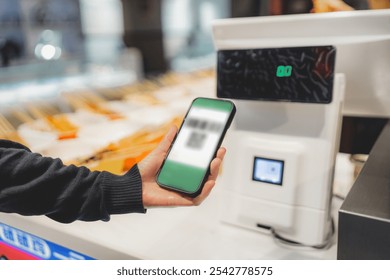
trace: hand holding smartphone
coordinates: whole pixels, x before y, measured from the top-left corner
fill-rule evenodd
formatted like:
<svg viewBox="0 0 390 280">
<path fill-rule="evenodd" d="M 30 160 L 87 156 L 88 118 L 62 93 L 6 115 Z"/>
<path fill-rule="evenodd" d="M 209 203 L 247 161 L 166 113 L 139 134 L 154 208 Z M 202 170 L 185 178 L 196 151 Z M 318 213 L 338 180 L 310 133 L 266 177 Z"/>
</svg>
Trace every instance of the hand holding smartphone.
<svg viewBox="0 0 390 280">
<path fill-rule="evenodd" d="M 162 187 L 182 193 L 191 197 L 195 197 L 201 193 L 203 186 L 209 175 L 210 169 L 210 164 L 222 142 L 226 132 L 230 125 L 234 117 L 236 109 L 234 105 L 231 101 L 219 99 L 201 98 L 196 98 L 192 103 L 187 113 L 176 137 L 163 163 L 157 176 L 157 183 Z"/>
</svg>

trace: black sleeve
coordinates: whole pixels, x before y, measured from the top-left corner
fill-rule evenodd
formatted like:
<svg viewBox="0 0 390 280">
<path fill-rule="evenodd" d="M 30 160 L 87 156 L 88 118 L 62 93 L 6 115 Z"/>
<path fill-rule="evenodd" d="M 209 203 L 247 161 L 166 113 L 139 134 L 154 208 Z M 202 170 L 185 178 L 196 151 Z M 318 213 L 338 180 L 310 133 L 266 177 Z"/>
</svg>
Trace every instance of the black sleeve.
<svg viewBox="0 0 390 280">
<path fill-rule="evenodd" d="M 142 183 L 138 167 L 134 166 L 129 172 L 122 176 L 118 176 L 107 172 L 92 172 L 85 167 L 65 166 L 61 160 L 45 157 L 23 149 L 0 147 L 0 212 L 17 213 L 24 215 L 45 215 L 59 222 L 68 223 L 77 220 L 91 221 L 98 220 L 108 221 L 111 214 L 119 214 L 135 212 L 141 213 L 145 212 L 142 201 Z"/>
</svg>

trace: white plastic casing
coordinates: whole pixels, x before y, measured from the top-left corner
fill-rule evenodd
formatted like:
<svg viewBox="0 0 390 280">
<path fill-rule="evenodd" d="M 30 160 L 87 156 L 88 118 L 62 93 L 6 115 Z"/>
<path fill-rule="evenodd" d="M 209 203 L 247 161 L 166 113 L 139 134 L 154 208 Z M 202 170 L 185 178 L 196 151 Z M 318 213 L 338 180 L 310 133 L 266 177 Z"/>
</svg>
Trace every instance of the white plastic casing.
<svg viewBox="0 0 390 280">
<path fill-rule="evenodd" d="M 330 104 L 318 104 L 279 102 L 255 101 L 235 101 L 237 108 L 236 118 L 224 144 L 227 148 L 228 152 L 225 159 L 219 185 L 222 189 L 221 219 L 226 222 L 256 230 L 262 230 L 258 225 L 272 228 L 281 236 L 290 240 L 310 245 L 319 245 L 325 241 L 329 233 L 331 220 L 330 213 L 331 194 L 335 164 L 335 156 L 338 150 L 342 103 L 344 92 L 344 75 L 336 73 L 334 82 L 333 99 Z M 283 185 L 278 185 L 260 182 L 252 179 L 254 158 L 259 157 L 284 161 Z"/>
</svg>

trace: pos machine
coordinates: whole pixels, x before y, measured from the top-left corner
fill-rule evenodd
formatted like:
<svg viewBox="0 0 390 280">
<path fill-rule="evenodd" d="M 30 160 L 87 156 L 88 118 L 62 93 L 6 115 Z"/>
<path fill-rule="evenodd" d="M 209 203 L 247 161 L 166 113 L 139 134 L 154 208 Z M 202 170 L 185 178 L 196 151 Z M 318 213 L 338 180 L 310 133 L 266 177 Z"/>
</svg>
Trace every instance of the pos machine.
<svg viewBox="0 0 390 280">
<path fill-rule="evenodd" d="M 217 24 L 214 28 L 214 38 L 217 50 L 217 97 L 233 99 L 237 108 L 235 120 L 224 144 L 228 149 L 220 179 L 222 192 L 221 219 L 225 222 L 252 230 L 269 231 L 277 238 L 296 244 L 321 248 L 326 246 L 331 238 L 333 229 L 330 211 L 335 158 L 338 148 L 344 86 L 344 75 L 335 73 L 336 47 L 329 45 L 305 46 L 281 46 L 264 48 L 244 39 L 238 42 L 222 36 L 222 27 Z"/>
</svg>

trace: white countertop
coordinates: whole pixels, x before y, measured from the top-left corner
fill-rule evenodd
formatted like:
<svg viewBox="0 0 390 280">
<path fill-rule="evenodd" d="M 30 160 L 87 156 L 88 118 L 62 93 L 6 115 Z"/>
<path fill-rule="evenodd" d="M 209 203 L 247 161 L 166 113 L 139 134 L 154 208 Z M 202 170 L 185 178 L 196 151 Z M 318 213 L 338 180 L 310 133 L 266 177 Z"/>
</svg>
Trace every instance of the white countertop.
<svg viewBox="0 0 390 280">
<path fill-rule="evenodd" d="M 305 248 L 287 247 L 274 240 L 270 234 L 253 231 L 224 223 L 220 221 L 219 216 L 221 210 L 220 197 L 222 186 L 217 185 L 210 196 L 200 207 L 161 209 L 149 209 L 147 215 L 141 214 L 113 215 L 110 222 L 75 222 L 71 224 L 61 224 L 44 217 L 25 217 L 18 215 L 0 213 L 0 222 L 4 223 L 38 236 L 50 241 L 98 259 L 210 259 L 337 259 L 337 234 L 338 210 L 342 203 L 341 199 L 334 197 L 332 204 L 332 215 L 336 226 L 336 230 L 331 248 L 321 250 Z M 334 192 L 340 196 L 345 196 L 352 184 L 353 167 L 348 159 L 348 155 L 339 154 L 337 160 Z"/>
</svg>

